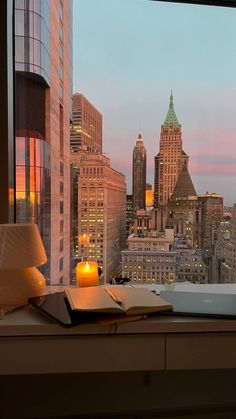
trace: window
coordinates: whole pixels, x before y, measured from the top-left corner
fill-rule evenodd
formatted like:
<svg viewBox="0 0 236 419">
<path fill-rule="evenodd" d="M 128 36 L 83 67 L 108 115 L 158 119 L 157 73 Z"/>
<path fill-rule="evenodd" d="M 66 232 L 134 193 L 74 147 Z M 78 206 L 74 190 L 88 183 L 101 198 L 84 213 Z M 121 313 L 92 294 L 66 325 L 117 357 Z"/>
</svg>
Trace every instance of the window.
<svg viewBox="0 0 236 419">
<path fill-rule="evenodd" d="M 65 220 L 60 220 L 60 233 L 63 233 L 64 221 Z"/>
<path fill-rule="evenodd" d="M 59 261 L 59 271 L 62 272 L 63 270 L 63 257 L 61 257 Z"/>
<path fill-rule="evenodd" d="M 104 189 L 103 184 L 112 174 L 117 181 L 118 172 L 125 173 L 129 190 L 132 176 L 130 169 L 135 140 L 120 131 L 120 125 L 113 121 L 111 112 L 119 110 L 119 101 L 114 105 L 108 94 L 104 100 L 99 92 L 111 77 L 115 76 L 132 80 L 122 98 L 133 98 L 136 80 L 131 77 L 139 53 L 135 46 L 143 46 L 143 63 L 150 62 L 150 66 L 141 65 L 135 72 L 139 84 L 145 82 L 145 98 L 152 97 L 152 109 L 145 124 L 160 132 L 170 105 L 174 107 L 175 115 L 170 112 L 167 122 L 176 117 L 181 125 L 182 135 L 176 121 L 170 134 L 170 124 L 163 127 L 163 144 L 156 140 L 155 150 L 165 153 L 169 158 L 158 161 L 160 196 L 163 201 L 172 192 L 173 174 L 179 175 L 174 153 L 182 151 L 181 162 L 183 168 L 187 168 L 195 189 L 199 193 L 197 204 L 193 201 L 183 203 L 179 200 L 171 211 L 171 220 L 181 241 L 184 233 L 190 242 L 183 244 L 200 250 L 200 258 L 186 257 L 187 269 L 191 275 L 194 266 L 188 266 L 190 260 L 197 259 L 202 272 L 207 271 L 214 256 L 220 266 L 217 281 L 233 282 L 235 273 L 235 253 L 228 251 L 227 240 L 233 245 L 233 238 L 223 238 L 218 229 L 228 208 L 232 219 L 232 206 L 236 199 L 233 187 L 235 183 L 235 143 L 233 137 L 235 127 L 233 107 L 234 63 L 235 9 L 154 2 L 136 2 L 137 21 L 141 15 L 147 17 L 144 22 L 154 22 L 158 18 L 158 24 L 148 24 L 146 30 L 132 32 L 137 26 L 137 22 L 132 15 L 129 0 L 124 14 L 122 2 L 114 2 L 114 10 L 103 10 L 96 5 L 101 22 L 106 20 L 110 29 L 110 38 L 99 42 L 100 37 L 99 26 L 93 24 L 95 18 L 89 13 L 90 1 L 83 0 L 84 8 L 75 5 L 77 18 L 86 21 L 86 12 L 97 31 L 92 41 L 86 28 L 74 20 L 74 45 L 80 38 L 81 45 L 80 52 L 73 50 L 75 61 L 74 72 L 78 68 L 89 48 L 91 59 L 100 64 L 103 71 L 89 75 L 88 84 L 97 86 L 93 90 L 93 97 L 86 99 L 85 92 L 87 69 L 83 65 L 73 89 L 82 91 L 84 99 L 76 95 L 70 114 L 69 101 L 71 94 L 70 77 L 70 53 L 62 46 L 70 37 L 69 1 L 57 1 L 55 27 L 50 27 L 50 13 L 55 13 L 48 6 L 48 2 L 30 2 L 28 10 L 24 1 L 15 1 L 16 120 L 16 214 L 18 222 L 36 222 L 39 226 L 49 259 L 47 280 L 50 280 L 50 257 L 52 225 L 56 225 L 56 237 L 71 230 L 75 241 L 78 234 L 76 221 L 81 220 L 81 229 L 87 230 L 91 221 L 91 234 L 96 238 L 103 230 L 105 242 L 115 251 L 118 242 L 115 231 L 119 231 L 117 214 L 112 214 L 112 208 L 118 208 L 123 193 L 120 189 L 114 199 L 108 184 Z M 108 156 L 104 155 L 101 161 L 82 160 L 81 169 L 90 169 L 84 181 L 89 188 L 93 181 L 95 191 L 88 197 L 84 196 L 77 200 L 80 185 L 75 181 L 80 176 L 78 166 L 70 170 L 69 133 L 69 121 L 73 121 L 73 139 L 82 150 L 101 151 L 102 117 L 111 122 L 112 128 L 106 149 Z M 122 27 L 123 19 L 130 19 L 122 52 L 124 59 L 119 60 L 119 67 L 113 54 L 104 54 L 117 46 L 116 27 Z M 89 217 L 82 214 L 81 203 L 91 209 L 104 208 L 104 213 L 95 212 Z M 143 102 L 133 100 L 131 111 L 137 115 L 143 112 Z M 153 144 L 143 132 L 144 142 L 150 156 L 155 157 Z M 173 264 L 172 271 L 176 268 L 175 261 L 164 257 L 160 260 L 164 270 L 168 269 L 166 264 Z M 129 126 L 129 113 L 122 112 L 122 127 Z M 150 252 L 151 247 L 136 244 L 136 252 Z M 50 31 L 56 30 L 56 45 L 50 45 Z M 62 249 L 64 259 L 70 257 L 63 252 L 69 247 L 67 236 Z M 139 264 L 158 264 L 150 256 Z M 68 188 L 73 184 L 77 188 L 71 187 L 74 202 L 69 202 Z M 115 96 L 120 94 L 117 90 L 121 83 L 112 83 Z M 159 83 L 163 86 L 158 94 L 153 87 Z M 147 165 L 148 177 L 153 178 L 153 170 Z M 226 27 L 227 31 L 219 31 L 219 21 Z M 168 34 L 163 30 L 172 17 Z M 223 244 L 224 256 L 219 253 L 219 244 Z M 188 220 L 181 219 L 181 206 Z M 96 42 L 100 45 L 98 57 L 93 51 L 97 49 Z M 52 62 L 54 50 L 58 55 L 56 62 Z M 37 103 L 37 108 L 31 113 L 33 101 Z M 145 218 L 139 226 L 149 226 Z M 155 32 L 145 41 L 152 27 Z M 107 197 L 114 200 L 108 208 Z M 112 259 L 121 261 L 121 253 Z M 102 229 L 109 215 L 108 227 Z M 73 220 L 69 218 L 70 208 L 74 216 Z M 102 103 L 100 110 L 95 107 L 96 103 Z M 177 144 L 181 134 L 183 145 Z M 106 109 L 106 114 L 101 115 L 101 109 Z M 99 79 L 100 72 L 106 80 Z M 228 233 L 234 235 L 232 226 Z M 99 190 L 98 178 L 103 189 Z M 90 68 L 96 68 L 95 64 L 91 63 Z M 110 19 L 106 19 L 106 13 L 110 14 Z M 171 176 L 170 183 L 164 181 Z M 190 224 L 193 219 L 197 226 Z M 106 234 L 107 230 L 110 235 L 108 240 Z M 171 79 L 174 86 L 169 86 Z"/>
</svg>

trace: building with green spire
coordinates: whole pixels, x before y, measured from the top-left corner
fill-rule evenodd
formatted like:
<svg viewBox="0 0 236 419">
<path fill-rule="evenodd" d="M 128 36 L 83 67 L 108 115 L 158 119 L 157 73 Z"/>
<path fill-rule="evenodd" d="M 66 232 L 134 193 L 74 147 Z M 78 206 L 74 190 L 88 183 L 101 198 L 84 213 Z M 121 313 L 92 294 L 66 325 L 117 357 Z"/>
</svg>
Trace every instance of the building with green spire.
<svg viewBox="0 0 236 419">
<path fill-rule="evenodd" d="M 174 108 L 173 95 L 172 91 L 171 89 L 171 94 L 170 98 L 169 109 L 167 114 L 163 125 L 164 127 L 168 127 L 168 125 L 171 125 L 181 127 L 181 126 L 178 121 Z"/>
<path fill-rule="evenodd" d="M 169 108 L 164 122 L 161 126 L 160 141 L 159 153 L 155 157 L 154 191 L 154 208 L 161 208 L 165 207 L 171 197 L 179 176 L 183 169 L 188 170 L 188 160 L 189 158 L 182 148 L 182 129 L 175 112 L 174 105 L 173 94 L 171 90 Z"/>
</svg>

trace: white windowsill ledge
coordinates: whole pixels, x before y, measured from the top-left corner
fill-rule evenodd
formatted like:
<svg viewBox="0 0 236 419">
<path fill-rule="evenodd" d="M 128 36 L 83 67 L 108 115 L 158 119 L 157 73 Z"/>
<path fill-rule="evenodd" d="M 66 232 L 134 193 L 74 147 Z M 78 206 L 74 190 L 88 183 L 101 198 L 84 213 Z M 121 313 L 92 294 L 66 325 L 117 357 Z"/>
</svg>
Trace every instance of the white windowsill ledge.
<svg viewBox="0 0 236 419">
<path fill-rule="evenodd" d="M 1 368 L 1 374 L 11 375 L 20 374 L 75 373 L 137 371 L 194 370 L 236 368 L 236 319 L 220 319 L 197 317 L 156 315 L 140 321 L 107 326 L 94 324 L 85 324 L 67 329 L 49 320 L 31 307 L 24 307 L 6 315 L 4 319 L 0 321 L 0 359 L 6 359 Z M 185 287 L 200 290 L 215 290 L 215 292 L 236 292 L 236 285 L 180 285 L 181 289 Z"/>
</svg>

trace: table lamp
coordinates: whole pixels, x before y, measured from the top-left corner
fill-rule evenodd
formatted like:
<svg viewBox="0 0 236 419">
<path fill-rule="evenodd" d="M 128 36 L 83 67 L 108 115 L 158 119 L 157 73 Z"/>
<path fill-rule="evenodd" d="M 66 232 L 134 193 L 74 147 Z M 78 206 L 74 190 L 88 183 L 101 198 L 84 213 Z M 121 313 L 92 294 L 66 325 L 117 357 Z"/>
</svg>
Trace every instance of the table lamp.
<svg viewBox="0 0 236 419">
<path fill-rule="evenodd" d="M 45 289 L 45 278 L 36 267 L 46 263 L 47 259 L 44 248 L 38 228 L 36 224 L 0 224 L 0 306 L 17 305 L 22 305 L 27 304 L 29 297 L 42 295 Z"/>
</svg>

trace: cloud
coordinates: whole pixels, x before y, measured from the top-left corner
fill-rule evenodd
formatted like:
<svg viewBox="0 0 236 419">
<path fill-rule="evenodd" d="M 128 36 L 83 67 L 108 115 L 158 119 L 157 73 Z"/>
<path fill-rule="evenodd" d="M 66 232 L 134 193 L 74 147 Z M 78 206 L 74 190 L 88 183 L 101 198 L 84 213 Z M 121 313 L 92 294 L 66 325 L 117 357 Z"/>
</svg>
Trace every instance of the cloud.
<svg viewBox="0 0 236 419">
<path fill-rule="evenodd" d="M 121 172 L 124 174 L 126 174 L 132 171 L 132 161 L 125 158 L 117 155 L 113 155 L 110 162 L 112 168 Z"/>
<path fill-rule="evenodd" d="M 226 164 L 208 163 L 204 162 L 202 163 L 198 161 L 191 161 L 190 166 L 190 172 L 195 175 L 211 175 L 232 176 L 236 176 L 236 165 L 234 164 Z"/>
</svg>

